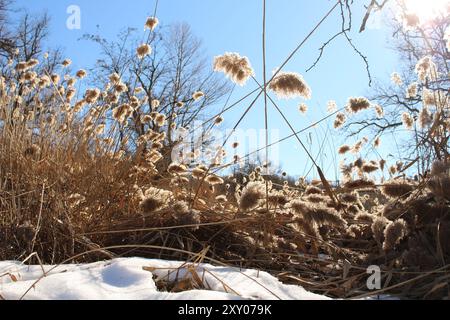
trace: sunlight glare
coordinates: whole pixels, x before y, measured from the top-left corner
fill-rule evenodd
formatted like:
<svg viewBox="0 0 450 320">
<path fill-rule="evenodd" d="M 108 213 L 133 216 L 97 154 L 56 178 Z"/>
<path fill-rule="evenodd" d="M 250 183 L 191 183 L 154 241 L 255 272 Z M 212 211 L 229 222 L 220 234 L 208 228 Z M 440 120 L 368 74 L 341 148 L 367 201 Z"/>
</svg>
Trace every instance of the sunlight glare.
<svg viewBox="0 0 450 320">
<path fill-rule="evenodd" d="M 417 15 L 422 23 L 424 23 L 434 19 L 435 18 L 446 11 L 447 11 L 450 5 L 450 0 L 404 0 L 405 6 L 408 12 Z"/>
</svg>

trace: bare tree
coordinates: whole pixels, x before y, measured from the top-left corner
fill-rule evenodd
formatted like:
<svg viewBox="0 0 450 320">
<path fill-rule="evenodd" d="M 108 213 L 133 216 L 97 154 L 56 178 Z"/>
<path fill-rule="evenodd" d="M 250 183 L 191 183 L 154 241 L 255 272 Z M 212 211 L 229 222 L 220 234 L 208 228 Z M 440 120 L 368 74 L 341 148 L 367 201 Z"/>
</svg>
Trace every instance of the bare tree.
<svg viewBox="0 0 450 320">
<path fill-rule="evenodd" d="M 8 69 L 4 67 L 13 60 L 16 61 L 28 61 L 31 59 L 37 59 L 41 61 L 40 66 L 35 70 L 40 71 L 44 70 L 48 73 L 52 73 L 62 61 L 62 54 L 60 49 L 46 50 L 46 41 L 49 35 L 50 17 L 46 13 L 38 15 L 31 15 L 26 11 L 21 15 L 12 17 L 8 14 L 17 10 L 10 9 L 14 0 L 0 0 L 0 69 L 3 71 Z M 2 71 L 4 77 L 9 77 L 14 76 Z M 43 59 L 44 51 L 48 54 L 47 58 Z"/>
<path fill-rule="evenodd" d="M 62 60 L 62 55 L 60 49 L 50 50 L 46 50 L 46 41 L 49 35 L 49 30 L 50 18 L 46 13 L 39 15 L 32 15 L 27 12 L 17 13 L 22 11 L 11 8 L 14 2 L 11 0 L 0 0 L 0 73 L 3 79 L 14 82 L 18 84 L 15 90 L 14 94 L 22 97 L 29 110 L 35 109 L 38 114 L 47 112 L 37 106 L 48 106 L 47 102 L 52 99 L 52 93 L 42 91 L 39 95 L 33 95 L 33 91 L 28 94 L 24 94 L 25 83 L 21 79 L 26 71 L 16 68 L 19 64 L 30 61 L 32 59 L 36 59 L 40 62 L 33 69 L 38 75 L 52 75 L 61 64 Z M 19 106 L 17 101 L 13 110 Z"/>
<path fill-rule="evenodd" d="M 4 57 L 10 55 L 14 47 L 12 38 L 11 33 L 8 27 L 8 21 L 9 23 L 8 15 L 9 9 L 10 11 L 11 0 L 0 0 L 0 56 Z"/>
<path fill-rule="evenodd" d="M 15 47 L 20 51 L 19 55 L 23 61 L 27 61 L 37 56 L 42 53 L 43 47 L 43 41 L 48 35 L 48 28 L 50 20 L 49 16 L 46 13 L 38 17 L 34 17 L 27 13 L 26 12 L 20 20 L 15 37 Z"/>
<path fill-rule="evenodd" d="M 101 55 L 91 73 L 92 84 L 96 86 L 106 85 L 108 77 L 113 73 L 119 74 L 123 82 L 129 88 L 123 98 L 129 101 L 137 90 L 142 90 L 145 96 L 145 103 L 135 110 L 130 118 L 128 127 L 133 130 L 136 140 L 150 130 L 160 131 L 164 130 L 153 123 L 141 123 L 142 116 L 149 114 L 156 109 L 151 104 L 158 102 L 157 111 L 167 117 L 166 134 L 168 146 L 174 144 L 171 127 L 185 127 L 193 125 L 194 120 L 199 119 L 207 113 L 209 107 L 220 101 L 230 89 L 229 84 L 222 78 L 214 73 L 203 51 L 201 41 L 196 38 L 187 24 L 176 24 L 171 26 L 158 27 L 158 31 L 150 33 L 144 42 L 135 35 L 135 29 L 129 28 L 119 34 L 117 40 L 109 41 L 97 35 L 84 35 L 83 39 L 92 41 L 98 44 L 101 51 Z M 142 60 L 136 54 L 136 48 L 143 43 L 150 45 L 153 52 Z M 198 91 L 204 92 L 203 98 L 197 101 L 193 97 L 193 93 Z"/>
</svg>

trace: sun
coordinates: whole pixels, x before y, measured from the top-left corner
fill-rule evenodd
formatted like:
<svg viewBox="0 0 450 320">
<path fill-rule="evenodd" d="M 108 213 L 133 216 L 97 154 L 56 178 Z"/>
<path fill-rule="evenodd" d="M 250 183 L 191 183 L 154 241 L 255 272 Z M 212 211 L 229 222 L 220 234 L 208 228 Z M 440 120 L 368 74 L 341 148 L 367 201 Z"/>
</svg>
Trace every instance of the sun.
<svg viewBox="0 0 450 320">
<path fill-rule="evenodd" d="M 408 13 L 415 14 L 420 19 L 421 23 L 425 23 L 432 20 L 438 16 L 447 12 L 450 6 L 450 0 L 402 0 Z"/>
</svg>

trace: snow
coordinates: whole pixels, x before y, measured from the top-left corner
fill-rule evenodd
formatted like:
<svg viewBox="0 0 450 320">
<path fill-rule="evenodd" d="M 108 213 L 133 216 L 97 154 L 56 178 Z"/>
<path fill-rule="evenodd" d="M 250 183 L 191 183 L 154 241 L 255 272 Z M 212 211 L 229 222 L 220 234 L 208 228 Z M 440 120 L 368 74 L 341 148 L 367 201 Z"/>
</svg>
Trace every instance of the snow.
<svg viewBox="0 0 450 320">
<path fill-rule="evenodd" d="M 136 258 L 122 258 L 108 261 L 89 264 L 50 266 L 28 266 L 18 262 L 10 261 L 0 262 L 0 299 L 13 300 L 19 299 L 25 294 L 24 299 L 29 300 L 171 300 L 277 300 L 321 300 L 330 298 L 309 292 L 299 286 L 281 284 L 279 280 L 267 273 L 254 270 L 247 270 L 229 267 L 219 267 L 206 264 L 189 264 L 182 262 Z M 163 292 L 158 290 L 155 281 L 162 279 L 171 282 L 188 278 L 197 279 L 209 290 L 192 290 L 176 293 Z"/>
</svg>

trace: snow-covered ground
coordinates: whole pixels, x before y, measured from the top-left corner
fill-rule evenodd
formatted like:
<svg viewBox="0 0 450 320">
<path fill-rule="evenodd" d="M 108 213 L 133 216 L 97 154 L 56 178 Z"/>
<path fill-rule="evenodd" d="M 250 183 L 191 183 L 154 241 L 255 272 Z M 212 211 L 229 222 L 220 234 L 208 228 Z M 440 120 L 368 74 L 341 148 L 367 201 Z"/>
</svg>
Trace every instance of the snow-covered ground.
<svg viewBox="0 0 450 320">
<path fill-rule="evenodd" d="M 109 261 L 78 265 L 62 265 L 55 268 L 51 266 L 27 266 L 17 262 L 6 261 L 0 263 L 0 299 L 19 299 L 25 294 L 24 299 L 64 300 L 117 299 L 125 300 L 129 299 L 138 300 L 172 299 L 189 300 L 227 300 L 250 299 L 275 300 L 280 299 L 305 300 L 330 299 L 310 292 L 299 286 L 285 285 L 267 273 L 254 270 L 242 270 L 235 268 L 214 266 L 207 264 L 199 264 L 195 265 L 161 260 L 151 260 L 139 258 L 123 258 Z M 189 276 L 195 283 L 202 283 L 204 290 L 192 290 L 176 293 L 163 292 L 158 290 L 156 284 L 160 280 L 186 280 Z"/>
</svg>

